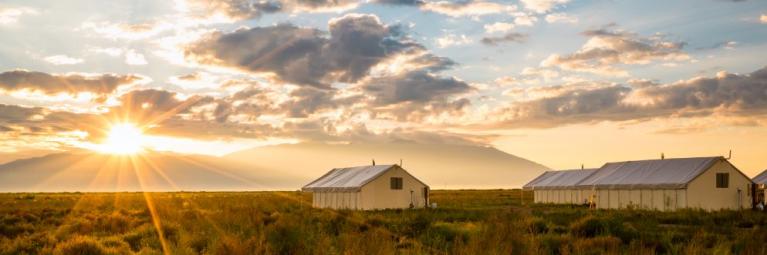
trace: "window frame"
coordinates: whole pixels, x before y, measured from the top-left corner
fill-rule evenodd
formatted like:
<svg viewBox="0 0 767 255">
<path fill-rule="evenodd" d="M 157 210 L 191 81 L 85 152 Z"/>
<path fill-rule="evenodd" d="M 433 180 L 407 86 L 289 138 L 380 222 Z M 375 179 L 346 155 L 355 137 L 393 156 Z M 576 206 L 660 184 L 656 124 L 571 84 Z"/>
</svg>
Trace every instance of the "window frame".
<svg viewBox="0 0 767 255">
<path fill-rule="evenodd" d="M 402 177 L 390 177 L 390 189 L 393 190 L 402 190 L 404 185 L 403 186 L 403 182 L 404 182 Z"/>
<path fill-rule="evenodd" d="M 729 188 L 729 173 L 716 173 L 716 188 Z"/>
</svg>

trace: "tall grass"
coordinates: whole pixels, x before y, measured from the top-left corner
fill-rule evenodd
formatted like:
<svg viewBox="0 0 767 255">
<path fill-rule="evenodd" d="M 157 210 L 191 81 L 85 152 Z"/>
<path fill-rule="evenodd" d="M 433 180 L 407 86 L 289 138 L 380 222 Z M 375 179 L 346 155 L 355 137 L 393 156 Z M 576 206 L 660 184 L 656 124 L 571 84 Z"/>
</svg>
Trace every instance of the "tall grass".
<svg viewBox="0 0 767 255">
<path fill-rule="evenodd" d="M 592 210 L 576 206 L 531 204 L 531 194 L 525 194 L 525 200 L 521 200 L 519 190 L 487 190 L 483 191 L 434 191 L 431 198 L 440 208 L 427 210 L 339 211 L 311 208 L 310 195 L 298 192 L 190 193 L 149 193 L 155 211 L 149 209 L 144 193 L 0 194 L 0 254 L 164 254 L 349 254 L 663 254 L 713 253 L 720 254 L 767 254 L 767 214 L 749 211 L 706 212 L 694 210 L 663 212 L 636 210 Z"/>
</svg>

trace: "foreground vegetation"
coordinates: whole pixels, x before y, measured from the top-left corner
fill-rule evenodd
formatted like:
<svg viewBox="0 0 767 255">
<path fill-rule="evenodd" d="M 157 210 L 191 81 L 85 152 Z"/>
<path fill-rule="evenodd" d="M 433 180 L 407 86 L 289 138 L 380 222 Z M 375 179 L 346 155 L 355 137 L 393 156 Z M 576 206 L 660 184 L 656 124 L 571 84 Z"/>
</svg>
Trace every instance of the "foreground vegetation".
<svg viewBox="0 0 767 255">
<path fill-rule="evenodd" d="M 419 210 L 396 210 L 369 212 L 323 210 L 311 208 L 310 195 L 297 192 L 191 193 L 0 194 L 0 254 L 314 254 L 619 254 L 767 254 L 767 213 L 726 211 L 709 213 L 699 211 L 659 212 L 635 210 L 610 211 L 592 210 L 580 207 L 530 204 L 531 194 L 525 194 L 525 203 L 521 203 L 519 190 L 495 190 L 491 191 L 433 191 L 432 201 L 438 203 L 439 209 Z"/>
</svg>

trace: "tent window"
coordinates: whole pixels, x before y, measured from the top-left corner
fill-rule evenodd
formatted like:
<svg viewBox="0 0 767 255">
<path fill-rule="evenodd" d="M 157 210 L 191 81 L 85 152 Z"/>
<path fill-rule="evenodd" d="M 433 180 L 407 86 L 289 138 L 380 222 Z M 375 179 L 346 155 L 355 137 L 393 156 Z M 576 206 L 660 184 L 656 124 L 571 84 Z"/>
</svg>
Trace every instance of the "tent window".
<svg viewBox="0 0 767 255">
<path fill-rule="evenodd" d="M 717 173 L 716 176 L 716 187 L 719 188 L 728 188 L 729 180 L 729 173 Z"/>
<path fill-rule="evenodd" d="M 391 177 L 390 182 L 390 186 L 392 190 L 401 190 L 403 187 L 403 181 L 401 177 Z"/>
</svg>

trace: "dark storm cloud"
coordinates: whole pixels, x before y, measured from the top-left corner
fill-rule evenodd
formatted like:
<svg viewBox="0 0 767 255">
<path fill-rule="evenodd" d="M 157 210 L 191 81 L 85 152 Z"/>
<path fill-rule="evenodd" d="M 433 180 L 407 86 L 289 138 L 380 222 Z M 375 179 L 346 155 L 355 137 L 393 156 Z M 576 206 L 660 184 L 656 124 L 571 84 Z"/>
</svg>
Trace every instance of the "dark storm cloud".
<svg viewBox="0 0 767 255">
<path fill-rule="evenodd" d="M 408 51 L 423 50 L 421 45 L 411 42 L 400 35 L 401 31 L 390 26 L 383 25 L 376 16 L 351 14 L 329 21 L 329 36 L 318 30 L 285 24 L 268 27 L 260 27 L 228 33 L 216 33 L 188 47 L 185 53 L 188 58 L 204 64 L 221 65 L 258 73 L 275 73 L 282 81 L 321 88 L 329 88 L 329 83 L 338 82 L 354 82 L 365 76 L 372 66 L 391 56 Z"/>
<path fill-rule="evenodd" d="M 142 77 L 134 75 L 101 74 L 97 75 L 69 74 L 50 74 L 42 72 L 17 70 L 0 73 L 0 89 L 7 91 L 14 91 L 26 89 L 41 92 L 47 94 L 55 94 L 59 93 L 76 94 L 82 92 L 90 92 L 100 95 L 111 94 L 119 86 L 133 83 L 142 80 Z"/>
<path fill-rule="evenodd" d="M 522 43 L 526 41 L 528 36 L 529 35 L 518 33 L 513 33 L 513 32 L 502 36 L 496 37 L 485 37 L 481 39 L 481 42 L 486 45 L 495 46 L 499 45 L 500 44 L 514 42 L 518 43 Z"/>
<path fill-rule="evenodd" d="M 597 121 L 614 121 L 639 120 L 672 116 L 683 117 L 700 117 L 718 114 L 725 116 L 764 116 L 767 112 L 767 67 L 745 75 L 721 73 L 712 78 L 696 78 L 669 84 L 655 84 L 629 87 L 620 85 L 586 86 L 584 88 L 564 89 L 557 93 L 530 101 L 518 103 L 502 111 L 507 120 L 503 125 L 510 127 L 538 126 L 549 127 L 567 124 Z"/>
</svg>

